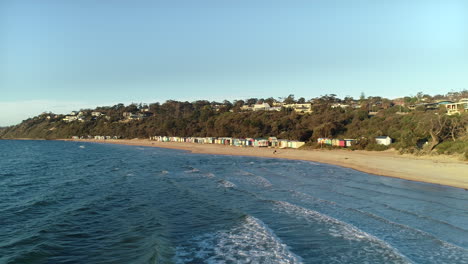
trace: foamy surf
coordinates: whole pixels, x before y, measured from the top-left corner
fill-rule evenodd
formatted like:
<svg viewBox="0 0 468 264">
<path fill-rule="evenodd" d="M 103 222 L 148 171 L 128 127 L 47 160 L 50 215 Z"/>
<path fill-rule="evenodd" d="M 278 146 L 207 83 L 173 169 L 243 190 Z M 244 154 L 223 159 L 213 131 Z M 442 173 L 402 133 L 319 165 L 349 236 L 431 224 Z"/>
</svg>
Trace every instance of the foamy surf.
<svg viewBox="0 0 468 264">
<path fill-rule="evenodd" d="M 222 180 L 218 181 L 218 186 L 221 187 L 227 188 L 231 188 L 238 187 L 235 184 L 229 181 L 225 180 Z"/>
<path fill-rule="evenodd" d="M 198 173 L 201 171 L 199 169 L 195 168 L 190 168 L 190 169 L 183 172 L 188 173 Z"/>
<path fill-rule="evenodd" d="M 262 176 L 256 175 L 252 173 L 245 171 L 241 170 L 240 172 L 239 170 L 239 174 L 243 176 L 247 176 L 248 177 L 243 177 L 242 180 L 249 184 L 267 188 L 272 186 L 272 183 L 264 177 Z"/>
<path fill-rule="evenodd" d="M 206 176 L 208 178 L 213 178 L 216 176 L 212 173 L 205 173 L 204 176 Z"/>
<path fill-rule="evenodd" d="M 182 245 L 177 247 L 174 259 L 174 263 L 276 263 L 280 264 L 293 263 L 302 263 L 302 259 L 289 250 L 288 246 L 283 243 L 274 233 L 271 229 L 260 220 L 251 216 L 246 216 L 242 223 L 229 230 L 225 230 L 206 234 L 196 237 L 189 241 L 187 245 Z"/>
<path fill-rule="evenodd" d="M 368 254 L 373 255 L 378 254 L 385 257 L 393 263 L 412 263 L 409 259 L 392 246 L 376 237 L 363 231 L 352 225 L 341 221 L 332 217 L 325 215 L 313 210 L 308 209 L 282 201 L 274 201 L 275 206 L 274 211 L 285 213 L 298 219 L 313 223 L 317 223 L 323 225 L 327 230 L 327 232 L 330 236 L 350 241 L 363 242 L 367 245 L 361 248 L 356 248 L 355 252 L 348 252 L 347 255 L 337 256 L 330 258 L 330 263 L 346 263 L 346 260 L 352 261 L 355 257 Z"/>
</svg>

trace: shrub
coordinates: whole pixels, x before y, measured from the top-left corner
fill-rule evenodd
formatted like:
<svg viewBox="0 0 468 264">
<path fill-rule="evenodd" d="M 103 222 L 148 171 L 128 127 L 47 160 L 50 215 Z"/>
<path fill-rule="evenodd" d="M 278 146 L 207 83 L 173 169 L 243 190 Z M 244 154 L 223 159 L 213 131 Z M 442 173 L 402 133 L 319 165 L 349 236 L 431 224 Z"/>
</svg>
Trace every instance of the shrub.
<svg viewBox="0 0 468 264">
<path fill-rule="evenodd" d="M 388 146 L 383 145 L 379 144 L 371 143 L 372 144 L 368 144 L 365 149 L 367 150 L 374 151 L 383 151 L 388 149 Z"/>
<path fill-rule="evenodd" d="M 436 147 L 436 149 L 437 153 L 442 154 L 449 154 L 447 155 L 456 154 L 463 154 L 466 156 L 468 152 L 468 141 L 462 141 L 456 140 L 458 141 L 447 141 L 440 144 Z"/>
</svg>

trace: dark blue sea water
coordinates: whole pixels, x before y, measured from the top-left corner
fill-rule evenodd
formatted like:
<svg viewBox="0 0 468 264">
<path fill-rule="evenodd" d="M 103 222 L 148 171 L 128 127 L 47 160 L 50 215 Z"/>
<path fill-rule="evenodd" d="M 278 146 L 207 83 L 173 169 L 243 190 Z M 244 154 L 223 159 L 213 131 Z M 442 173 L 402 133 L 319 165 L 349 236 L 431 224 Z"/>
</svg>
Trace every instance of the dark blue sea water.
<svg viewBox="0 0 468 264">
<path fill-rule="evenodd" d="M 191 154 L 184 151 L 144 147 L 51 141 L 0 141 L 0 263 L 468 263 L 468 192 L 461 189 L 440 186 L 371 175 L 340 167 L 310 162 L 275 159 Z"/>
</svg>

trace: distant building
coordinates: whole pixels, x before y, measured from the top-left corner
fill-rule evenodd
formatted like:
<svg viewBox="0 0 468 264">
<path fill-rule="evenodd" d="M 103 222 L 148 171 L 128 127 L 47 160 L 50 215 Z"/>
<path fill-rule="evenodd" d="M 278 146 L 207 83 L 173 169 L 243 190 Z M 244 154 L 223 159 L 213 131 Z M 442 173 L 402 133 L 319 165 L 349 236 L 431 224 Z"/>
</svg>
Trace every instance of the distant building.
<svg viewBox="0 0 468 264">
<path fill-rule="evenodd" d="M 153 115 L 153 113 L 149 112 L 140 113 L 124 112 L 123 115 L 124 118 L 128 120 L 143 120 L 141 119 L 149 117 Z"/>
<path fill-rule="evenodd" d="M 283 107 L 292 109 L 296 112 L 301 113 L 312 113 L 312 106 L 310 103 L 306 103 L 304 104 L 284 104 Z"/>
<path fill-rule="evenodd" d="M 455 103 L 453 101 L 447 100 L 440 100 L 442 101 L 437 101 L 437 104 L 440 105 L 445 105 Z"/>
<path fill-rule="evenodd" d="M 445 105 L 447 109 L 447 114 L 449 115 L 460 114 L 463 112 L 467 112 L 468 110 L 468 98 L 463 98 L 465 99 L 461 99 L 458 103 L 451 103 L 445 104 Z"/>
<path fill-rule="evenodd" d="M 281 106 L 276 106 L 272 107 L 267 103 L 259 103 L 261 104 L 256 104 L 252 106 L 254 107 L 247 106 L 245 105 L 241 107 L 241 110 L 244 111 L 281 111 Z"/>
<path fill-rule="evenodd" d="M 95 111 L 90 114 L 95 117 L 98 117 L 104 114 L 100 113 L 102 112 Z"/>
<path fill-rule="evenodd" d="M 70 122 L 78 120 L 78 116 L 74 115 L 67 115 L 69 116 L 65 116 L 65 118 L 61 119 L 66 122 Z"/>
<path fill-rule="evenodd" d="M 347 104 L 335 103 L 331 105 L 331 108 L 347 108 L 351 106 Z"/>
<path fill-rule="evenodd" d="M 241 111 L 253 111 L 253 107 L 251 107 L 247 105 L 244 105 L 240 107 Z"/>
<path fill-rule="evenodd" d="M 377 144 L 388 146 L 389 145 L 392 143 L 392 139 L 388 136 L 379 136 L 375 138 Z"/>
<path fill-rule="evenodd" d="M 123 117 L 127 119 L 137 119 L 138 117 L 138 115 L 131 112 L 123 112 Z"/>
<path fill-rule="evenodd" d="M 270 109 L 270 105 L 267 103 L 263 103 L 259 104 L 255 104 L 253 107 L 254 112 L 255 111 L 259 111 L 264 110 L 262 111 L 268 110 Z"/>
</svg>

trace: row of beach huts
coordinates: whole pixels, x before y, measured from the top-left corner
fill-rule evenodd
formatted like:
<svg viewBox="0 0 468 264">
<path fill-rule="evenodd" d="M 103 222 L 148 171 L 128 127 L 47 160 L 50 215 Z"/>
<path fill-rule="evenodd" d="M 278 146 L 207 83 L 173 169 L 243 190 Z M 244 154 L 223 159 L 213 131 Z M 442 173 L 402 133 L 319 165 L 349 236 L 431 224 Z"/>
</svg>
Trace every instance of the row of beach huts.
<svg viewBox="0 0 468 264">
<path fill-rule="evenodd" d="M 320 145 L 324 145 L 336 147 L 350 147 L 353 145 L 356 140 L 354 139 L 339 139 L 323 138 L 319 138 L 318 137 L 317 142 Z"/>
<path fill-rule="evenodd" d="M 103 140 L 119 139 L 122 137 L 116 136 L 102 136 L 96 135 L 98 136 L 93 136 L 87 135 L 89 136 L 72 136 L 71 138 L 75 140 L 82 139 L 86 139 Z"/>
<path fill-rule="evenodd" d="M 322 138 L 317 138 L 317 143 L 322 146 L 344 147 L 350 147 L 357 143 L 357 139 L 342 139 Z M 391 144 L 393 140 L 388 136 L 378 136 L 376 137 L 375 138 L 375 143 L 380 145 L 384 145 L 387 146 Z"/>
<path fill-rule="evenodd" d="M 245 147 L 260 147 L 283 148 L 298 148 L 304 145 L 306 143 L 300 141 L 281 139 L 277 139 L 276 137 L 262 138 L 243 138 L 221 137 L 179 137 L 159 136 L 150 137 L 150 140 L 162 142 L 181 142 L 203 144 L 214 144 L 234 146 Z"/>
</svg>

